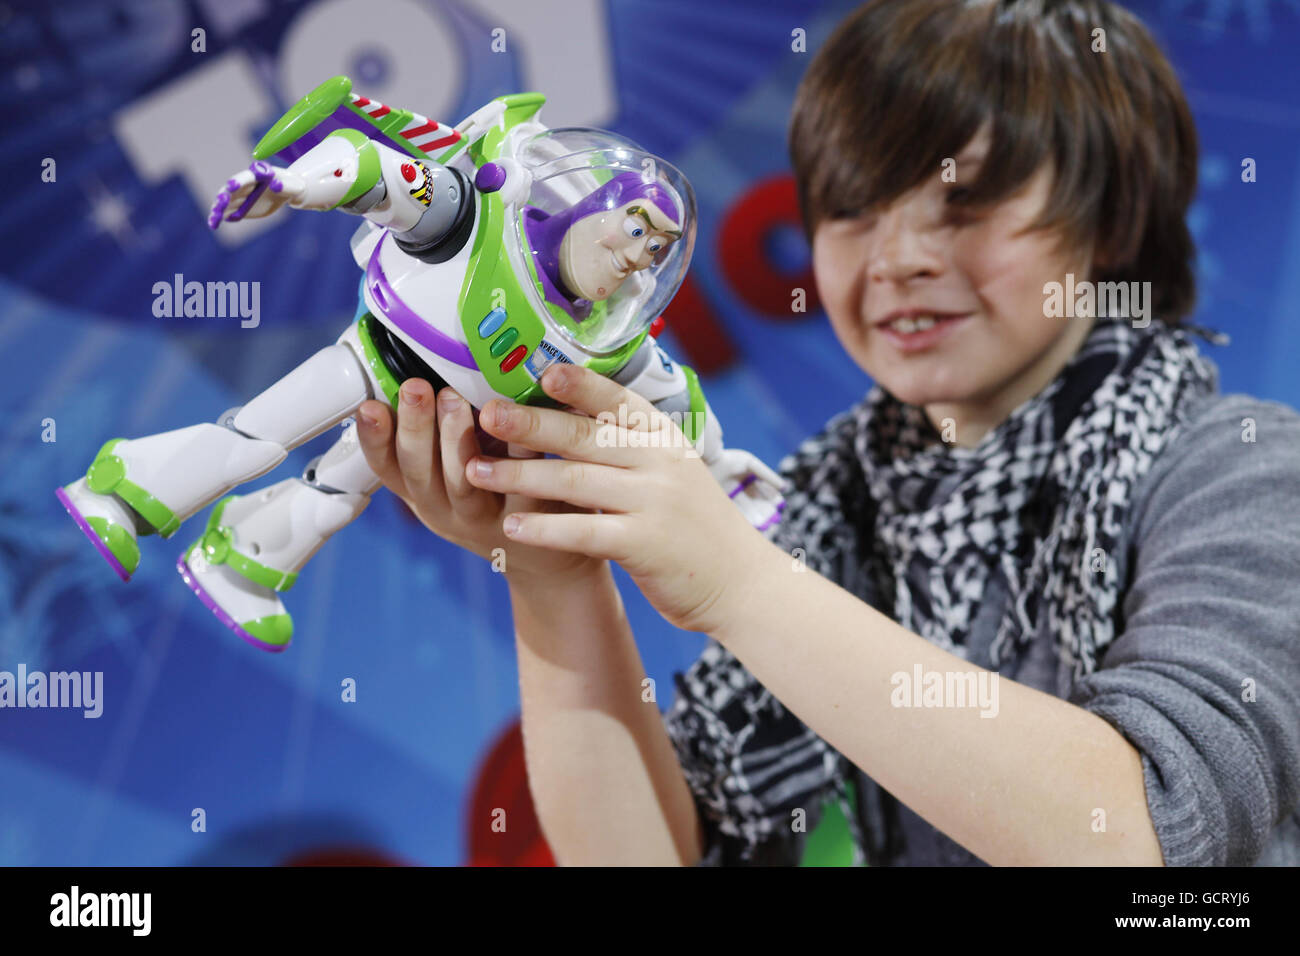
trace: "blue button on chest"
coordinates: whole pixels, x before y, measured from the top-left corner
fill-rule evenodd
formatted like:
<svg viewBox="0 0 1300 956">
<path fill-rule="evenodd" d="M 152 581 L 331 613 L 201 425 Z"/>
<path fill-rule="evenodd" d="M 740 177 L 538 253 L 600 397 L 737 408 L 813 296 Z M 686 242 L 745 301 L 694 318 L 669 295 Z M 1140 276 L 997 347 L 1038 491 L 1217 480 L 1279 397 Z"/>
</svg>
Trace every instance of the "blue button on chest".
<svg viewBox="0 0 1300 956">
<path fill-rule="evenodd" d="M 504 310 L 497 308 L 489 312 L 480 322 L 477 328 L 478 333 L 481 338 L 487 338 L 494 334 L 502 325 L 508 316 Z"/>
</svg>

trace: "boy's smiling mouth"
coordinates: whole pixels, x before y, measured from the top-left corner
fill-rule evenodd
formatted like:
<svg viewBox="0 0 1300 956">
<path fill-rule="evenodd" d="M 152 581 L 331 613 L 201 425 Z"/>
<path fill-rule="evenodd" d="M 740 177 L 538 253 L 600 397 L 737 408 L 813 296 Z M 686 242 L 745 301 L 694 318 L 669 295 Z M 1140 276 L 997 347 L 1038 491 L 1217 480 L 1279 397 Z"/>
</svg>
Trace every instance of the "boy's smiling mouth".
<svg viewBox="0 0 1300 956">
<path fill-rule="evenodd" d="M 893 344 L 902 351 L 911 352 L 928 349 L 946 337 L 973 314 L 935 310 L 924 307 L 896 310 L 871 323 L 872 328 L 879 331 Z"/>
</svg>

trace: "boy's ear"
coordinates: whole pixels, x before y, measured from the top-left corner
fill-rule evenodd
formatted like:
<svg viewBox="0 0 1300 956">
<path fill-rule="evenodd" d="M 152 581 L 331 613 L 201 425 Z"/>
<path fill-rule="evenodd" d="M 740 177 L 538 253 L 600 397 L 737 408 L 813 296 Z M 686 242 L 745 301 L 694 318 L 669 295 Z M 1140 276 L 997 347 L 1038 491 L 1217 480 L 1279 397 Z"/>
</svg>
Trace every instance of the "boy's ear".
<svg viewBox="0 0 1300 956">
<path fill-rule="evenodd" d="M 1093 238 L 1091 245 L 1091 259 L 1093 271 L 1111 270 L 1115 267 L 1117 258 L 1114 249 L 1114 241 L 1106 241 L 1101 235 Z"/>
<path fill-rule="evenodd" d="M 1108 254 L 1099 238 L 1086 242 L 1074 239 L 1064 232 L 1057 232 L 1056 254 L 1077 265 L 1082 262 L 1086 267 L 1084 271 L 1089 278 L 1094 278 L 1102 271 L 1108 268 L 1112 257 Z"/>
<path fill-rule="evenodd" d="M 1109 268 L 1113 258 L 1101 240 L 1094 238 L 1091 243 L 1074 246 L 1074 253 L 1086 259 L 1088 266 L 1086 271 L 1090 279 L 1094 279 Z"/>
</svg>

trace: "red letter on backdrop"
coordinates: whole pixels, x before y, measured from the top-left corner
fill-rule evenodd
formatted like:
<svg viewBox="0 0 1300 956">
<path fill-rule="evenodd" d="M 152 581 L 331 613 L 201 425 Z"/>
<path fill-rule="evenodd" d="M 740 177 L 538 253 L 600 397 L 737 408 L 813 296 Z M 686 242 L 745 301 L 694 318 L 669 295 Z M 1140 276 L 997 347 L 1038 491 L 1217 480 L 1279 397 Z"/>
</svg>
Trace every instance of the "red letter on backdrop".
<svg viewBox="0 0 1300 956">
<path fill-rule="evenodd" d="M 683 350 L 682 360 L 702 376 L 724 369 L 736 359 L 736 351 L 726 331 L 689 274 L 665 312 L 666 324 Z"/>
<path fill-rule="evenodd" d="M 789 174 L 757 182 L 727 212 L 720 228 L 718 257 L 721 271 L 730 288 L 743 302 L 766 317 L 783 319 L 802 318 L 819 308 L 811 266 L 798 274 L 782 273 L 770 261 L 763 241 L 773 229 L 791 226 L 802 229 L 794 180 Z M 666 312 L 667 323 L 683 351 L 682 359 L 701 375 L 722 370 L 735 360 L 737 350 L 698 286 L 688 275 Z M 792 312 L 793 292 L 797 287 L 805 290 L 807 312 Z"/>
<path fill-rule="evenodd" d="M 755 183 L 732 207 L 724 219 L 720 233 L 719 261 L 723 274 L 734 292 L 749 306 L 765 316 L 783 319 L 802 318 L 819 308 L 811 265 L 799 274 L 780 273 L 769 260 L 763 241 L 776 228 L 791 226 L 803 232 L 793 177 L 787 174 Z M 792 312 L 793 291 L 798 288 L 805 290 L 807 312 Z"/>
</svg>

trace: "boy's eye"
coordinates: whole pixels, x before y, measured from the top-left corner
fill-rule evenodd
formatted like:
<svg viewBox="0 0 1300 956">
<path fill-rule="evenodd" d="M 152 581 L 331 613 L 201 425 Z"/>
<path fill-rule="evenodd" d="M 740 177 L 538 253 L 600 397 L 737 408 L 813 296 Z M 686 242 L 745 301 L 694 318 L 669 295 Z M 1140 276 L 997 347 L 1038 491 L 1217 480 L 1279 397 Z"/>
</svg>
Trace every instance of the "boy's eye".
<svg viewBox="0 0 1300 956">
<path fill-rule="evenodd" d="M 959 187 L 946 191 L 944 217 L 951 223 L 960 225 L 972 223 L 980 219 L 981 207 L 970 203 L 973 194 L 971 190 Z"/>
<path fill-rule="evenodd" d="M 840 230 L 848 229 L 854 231 L 869 229 L 874 225 L 876 218 L 874 211 L 863 208 L 845 208 L 832 211 L 827 218 L 829 222 Z"/>
</svg>

